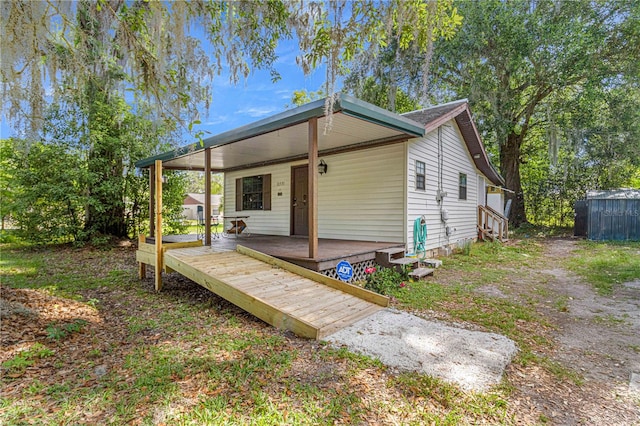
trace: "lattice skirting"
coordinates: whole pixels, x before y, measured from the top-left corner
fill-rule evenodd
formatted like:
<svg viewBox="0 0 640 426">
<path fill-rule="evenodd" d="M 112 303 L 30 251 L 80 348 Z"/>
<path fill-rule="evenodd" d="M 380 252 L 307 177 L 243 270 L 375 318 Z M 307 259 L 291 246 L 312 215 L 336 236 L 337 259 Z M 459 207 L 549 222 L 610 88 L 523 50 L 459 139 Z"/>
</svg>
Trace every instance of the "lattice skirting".
<svg viewBox="0 0 640 426">
<path fill-rule="evenodd" d="M 352 282 L 362 281 L 366 279 L 366 275 L 365 270 L 371 267 L 378 267 L 374 259 L 370 259 L 359 263 L 352 264 L 353 272 L 353 277 L 349 282 L 354 283 Z M 319 271 L 323 274 L 336 279 L 339 279 L 337 272 L 335 267 L 327 270 Z"/>
</svg>

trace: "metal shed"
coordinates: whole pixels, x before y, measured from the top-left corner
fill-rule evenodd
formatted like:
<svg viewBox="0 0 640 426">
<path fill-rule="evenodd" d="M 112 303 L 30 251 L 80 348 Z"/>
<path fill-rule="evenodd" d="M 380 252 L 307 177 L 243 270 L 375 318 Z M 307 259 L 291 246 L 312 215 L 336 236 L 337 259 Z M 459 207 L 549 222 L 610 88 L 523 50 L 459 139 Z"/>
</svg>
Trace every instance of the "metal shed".
<svg viewBox="0 0 640 426">
<path fill-rule="evenodd" d="M 590 240 L 601 241 L 611 240 L 622 241 L 640 241 L 640 189 L 617 189 L 619 190 L 593 191 L 587 191 L 587 236 Z"/>
</svg>

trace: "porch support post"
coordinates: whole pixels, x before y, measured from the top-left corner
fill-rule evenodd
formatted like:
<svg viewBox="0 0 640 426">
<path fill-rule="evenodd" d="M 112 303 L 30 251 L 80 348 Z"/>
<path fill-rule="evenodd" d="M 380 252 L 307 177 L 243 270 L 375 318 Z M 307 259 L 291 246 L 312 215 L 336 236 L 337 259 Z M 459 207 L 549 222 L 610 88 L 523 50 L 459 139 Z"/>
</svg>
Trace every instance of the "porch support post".
<svg viewBox="0 0 640 426">
<path fill-rule="evenodd" d="M 211 245 L 211 174 L 211 149 L 207 147 L 204 151 L 205 161 L 205 171 L 204 192 L 205 190 L 204 199 L 205 204 L 204 209 L 205 235 L 205 245 L 207 246 Z"/>
<path fill-rule="evenodd" d="M 318 155 L 318 130 L 317 117 L 313 117 L 308 122 L 308 213 L 308 226 L 309 258 L 313 259 L 317 257 L 318 251 L 318 190 L 317 183 L 318 175 L 317 171 Z"/>
<path fill-rule="evenodd" d="M 156 188 L 155 205 L 155 217 L 156 221 L 155 238 L 155 290 L 160 291 L 162 287 L 163 252 L 162 245 L 162 160 L 155 160 L 155 184 Z"/>
<path fill-rule="evenodd" d="M 155 183 L 155 176 L 156 172 L 155 163 L 149 167 L 149 186 L 150 190 L 149 207 L 149 227 L 150 225 L 149 234 L 150 238 L 155 236 L 155 194 L 156 190 Z"/>
</svg>

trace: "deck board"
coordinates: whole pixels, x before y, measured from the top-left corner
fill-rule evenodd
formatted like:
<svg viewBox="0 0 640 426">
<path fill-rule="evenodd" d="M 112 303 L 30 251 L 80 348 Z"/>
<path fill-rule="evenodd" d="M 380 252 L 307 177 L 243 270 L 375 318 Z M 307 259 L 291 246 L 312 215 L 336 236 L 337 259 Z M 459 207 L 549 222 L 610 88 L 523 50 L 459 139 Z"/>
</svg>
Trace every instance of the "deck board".
<svg viewBox="0 0 640 426">
<path fill-rule="evenodd" d="M 302 336 L 319 339 L 383 308 L 379 305 L 318 282 L 311 278 L 301 276 L 282 267 L 273 265 L 249 256 L 232 251 L 216 251 L 208 247 L 168 249 L 165 254 L 166 265 L 272 325 L 290 330 Z"/>
<path fill-rule="evenodd" d="M 308 238 L 253 234 L 248 238 L 223 238 L 213 239 L 209 247 L 204 246 L 198 247 L 204 253 L 235 251 L 239 244 L 315 271 L 322 271 L 333 268 L 341 260 L 347 260 L 353 264 L 375 258 L 375 251 L 395 247 L 405 247 L 403 242 L 378 242 L 327 239 L 319 238 L 317 255 L 313 260 L 305 257 L 308 252 Z M 197 237 L 193 235 L 175 235 L 173 236 L 163 236 L 163 240 L 167 242 L 192 241 Z M 147 243 L 152 243 L 154 238 L 147 238 Z"/>
</svg>

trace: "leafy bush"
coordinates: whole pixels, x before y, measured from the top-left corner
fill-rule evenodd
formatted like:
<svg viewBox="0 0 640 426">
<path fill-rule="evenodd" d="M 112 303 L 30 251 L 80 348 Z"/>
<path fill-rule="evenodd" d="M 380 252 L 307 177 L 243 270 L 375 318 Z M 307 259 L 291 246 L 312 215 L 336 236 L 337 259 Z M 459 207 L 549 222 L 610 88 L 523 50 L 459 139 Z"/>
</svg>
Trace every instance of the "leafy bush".
<svg viewBox="0 0 640 426">
<path fill-rule="evenodd" d="M 364 288 L 384 295 L 391 295 L 398 289 L 406 287 L 408 278 L 409 269 L 405 268 L 400 272 L 393 268 L 378 268 L 373 267 L 365 269 L 367 276 Z"/>
</svg>

